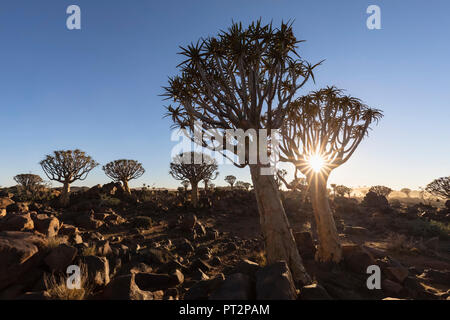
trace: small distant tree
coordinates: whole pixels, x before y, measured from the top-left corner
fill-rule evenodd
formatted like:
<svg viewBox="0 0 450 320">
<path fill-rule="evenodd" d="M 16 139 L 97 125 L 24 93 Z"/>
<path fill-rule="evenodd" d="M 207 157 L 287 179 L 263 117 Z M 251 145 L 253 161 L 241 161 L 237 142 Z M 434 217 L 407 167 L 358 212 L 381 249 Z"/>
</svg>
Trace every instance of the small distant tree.
<svg viewBox="0 0 450 320">
<path fill-rule="evenodd" d="M 169 172 L 174 179 L 183 181 L 188 180 L 192 188 L 191 195 L 192 204 L 195 208 L 198 203 L 198 183 L 204 179 L 213 176 L 218 167 L 217 162 L 212 158 L 205 154 L 193 152 L 189 152 L 185 153 L 182 153 L 176 156 L 170 164 L 170 170 Z"/>
<path fill-rule="evenodd" d="M 103 170 L 107 176 L 111 179 L 116 182 L 121 182 L 123 186 L 125 192 L 130 195 L 131 193 L 128 182 L 131 180 L 140 178 L 145 172 L 145 170 L 142 165 L 142 164 L 135 160 L 120 159 L 110 162 L 103 166 Z"/>
<path fill-rule="evenodd" d="M 443 177 L 436 179 L 430 183 L 426 186 L 425 191 L 435 196 L 440 197 L 447 199 L 450 199 L 450 176 L 446 177 Z"/>
<path fill-rule="evenodd" d="M 184 188 L 185 191 L 187 191 L 187 190 L 190 185 L 190 184 L 189 180 L 183 180 L 181 183 Z"/>
<path fill-rule="evenodd" d="M 33 193 L 35 192 L 42 186 L 43 180 L 39 175 L 33 174 L 19 174 L 14 177 L 14 179 L 21 187 L 25 192 Z"/>
<path fill-rule="evenodd" d="M 229 176 L 226 176 L 224 180 L 229 184 L 230 184 L 231 189 L 233 189 L 234 183 L 235 185 L 236 177 L 232 175 L 227 175 Z"/>
<path fill-rule="evenodd" d="M 307 179 L 319 237 L 319 248 L 316 256 L 319 261 L 330 262 L 340 262 L 342 258 L 342 251 L 333 215 L 327 198 L 327 184 L 330 172 L 348 161 L 368 132 L 371 124 L 378 121 L 382 116 L 381 111 L 367 106 L 359 99 L 343 94 L 343 90 L 333 87 L 328 87 L 295 99 L 290 105 L 290 109 L 287 115 L 287 120 L 281 128 L 282 142 L 280 146 L 280 159 L 287 162 L 291 162 Z"/>
<path fill-rule="evenodd" d="M 402 188 L 400 191 L 405 194 L 408 198 L 410 197 L 411 189 L 407 188 Z"/>
<path fill-rule="evenodd" d="M 369 192 L 373 192 L 380 196 L 388 197 L 391 192 L 394 191 L 390 188 L 385 186 L 372 186 L 369 190 Z"/>
<path fill-rule="evenodd" d="M 343 185 L 339 185 L 335 187 L 336 192 L 340 197 L 344 197 L 346 195 L 350 194 L 352 190 L 352 189 Z"/>
<path fill-rule="evenodd" d="M 62 192 L 59 199 L 60 206 L 66 206 L 69 201 L 70 185 L 77 180 L 85 180 L 90 171 L 94 169 L 99 164 L 95 161 L 83 151 L 77 149 L 75 150 L 68 150 L 54 151 L 53 155 L 47 155 L 45 159 L 40 162 L 42 168 L 46 175 L 50 180 L 59 182 L 63 184 Z"/>
<path fill-rule="evenodd" d="M 236 187 L 244 189 L 248 191 L 251 186 L 251 184 L 247 182 L 241 181 L 237 181 L 236 183 Z"/>
<path fill-rule="evenodd" d="M 206 177 L 203 179 L 204 185 L 204 189 L 207 190 L 208 190 L 212 180 L 215 180 L 219 174 L 218 170 L 217 172 L 212 172 L 210 176 Z"/>
</svg>

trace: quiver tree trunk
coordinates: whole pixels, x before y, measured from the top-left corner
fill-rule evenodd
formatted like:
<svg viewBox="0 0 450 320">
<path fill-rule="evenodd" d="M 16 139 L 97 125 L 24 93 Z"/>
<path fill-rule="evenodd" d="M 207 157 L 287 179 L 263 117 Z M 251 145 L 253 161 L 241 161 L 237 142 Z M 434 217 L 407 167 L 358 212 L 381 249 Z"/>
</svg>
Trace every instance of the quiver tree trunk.
<svg viewBox="0 0 450 320">
<path fill-rule="evenodd" d="M 59 199 L 59 205 L 63 207 L 66 207 L 69 203 L 70 196 L 69 198 L 70 192 L 70 183 L 66 182 L 64 182 L 63 185 Z"/>
<path fill-rule="evenodd" d="M 129 195 L 131 195 L 131 191 L 129 187 L 128 181 L 127 180 L 123 180 L 122 182 L 124 191 Z"/>
<path fill-rule="evenodd" d="M 192 187 L 191 194 L 191 202 L 194 207 L 197 207 L 198 201 L 198 182 L 191 181 L 191 189 Z"/>
<path fill-rule="evenodd" d="M 322 173 L 313 173 L 308 179 L 310 181 L 310 194 L 317 230 L 319 241 L 319 248 L 316 254 L 316 260 L 323 262 L 333 262 L 337 263 L 341 261 L 342 257 L 342 251 L 335 223 L 332 212 L 330 208 L 327 196 L 327 183 L 328 177 Z"/>
<path fill-rule="evenodd" d="M 260 175 L 260 166 L 254 165 L 250 165 L 250 169 L 258 206 L 260 217 L 260 224 L 265 243 L 266 256 L 268 264 L 281 260 L 286 261 L 290 269 L 295 281 L 299 281 L 304 284 L 308 284 L 312 281 L 304 268 L 302 259 L 300 255 L 291 229 L 280 198 L 278 189 L 274 177 L 270 175 Z"/>
</svg>

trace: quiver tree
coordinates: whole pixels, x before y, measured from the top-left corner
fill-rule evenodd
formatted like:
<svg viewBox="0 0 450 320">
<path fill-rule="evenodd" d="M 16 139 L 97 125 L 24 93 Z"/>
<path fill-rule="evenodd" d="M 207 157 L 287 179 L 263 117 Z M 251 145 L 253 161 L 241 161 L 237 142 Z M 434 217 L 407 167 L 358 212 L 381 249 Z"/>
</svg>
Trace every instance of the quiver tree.
<svg viewBox="0 0 450 320">
<path fill-rule="evenodd" d="M 335 189 L 335 193 L 337 193 L 340 197 L 344 197 L 347 193 L 350 198 L 350 196 L 352 189 L 343 185 L 337 185 L 339 186 L 335 186 L 334 191 Z"/>
<path fill-rule="evenodd" d="M 191 152 L 187 152 L 175 156 L 172 163 L 170 163 L 170 170 L 169 172 L 174 179 L 183 181 L 185 180 L 189 181 L 191 188 L 191 201 L 193 206 L 196 207 L 198 202 L 198 183 L 207 177 L 213 176 L 218 168 L 217 162 L 206 154 Z"/>
<path fill-rule="evenodd" d="M 218 170 L 217 172 L 213 172 L 208 176 L 203 179 L 204 185 L 204 187 L 205 191 L 209 189 L 210 185 L 212 184 L 211 181 L 216 179 L 219 174 Z"/>
<path fill-rule="evenodd" d="M 312 72 L 316 65 L 312 65 L 302 59 L 297 51 L 298 44 L 302 41 L 297 40 L 290 24 L 282 23 L 279 28 L 274 28 L 272 24 L 264 25 L 258 21 L 245 28 L 239 23 L 234 23 L 229 29 L 222 31 L 216 36 L 203 39 L 182 49 L 181 54 L 186 58 L 179 66 L 180 74 L 169 79 L 169 84 L 165 89 L 165 95 L 175 103 L 167 107 L 167 116 L 171 117 L 175 127 L 188 130 L 190 138 L 199 145 L 217 151 L 217 147 L 212 140 L 224 146 L 227 137 L 226 130 L 245 131 L 254 130 L 252 137 L 253 146 L 268 142 L 267 138 L 262 136 L 261 129 L 268 135 L 283 124 L 287 112 L 294 97 L 302 87 L 312 77 Z M 248 147 L 250 138 L 240 142 L 233 148 L 227 148 L 229 152 L 239 157 L 239 161 L 229 159 L 241 169 L 249 165 L 259 210 L 261 227 L 264 236 L 267 261 L 271 263 L 282 260 L 287 262 L 295 279 L 309 284 L 310 279 L 305 270 L 281 201 L 279 191 L 272 175 L 263 174 L 261 169 L 269 165 L 259 156 L 262 152 L 250 153 Z M 200 130 L 203 135 L 197 136 L 192 134 L 196 130 Z M 244 147 L 244 154 L 239 153 L 239 147 Z M 250 154 L 257 155 L 256 159 L 250 159 Z M 210 132 L 214 132 L 213 140 Z"/>
<path fill-rule="evenodd" d="M 90 171 L 96 167 L 99 164 L 84 152 L 77 149 L 75 150 L 68 150 L 54 151 L 53 155 L 47 155 L 45 159 L 40 162 L 40 164 L 47 177 L 51 180 L 63 183 L 63 186 L 59 201 L 61 206 L 66 206 L 69 200 L 70 184 L 78 180 L 85 180 Z"/>
<path fill-rule="evenodd" d="M 229 185 L 230 183 L 230 188 L 233 189 L 233 187 L 236 181 L 236 177 L 232 175 L 229 175 L 224 178 L 224 179 Z"/>
<path fill-rule="evenodd" d="M 251 184 L 247 182 L 241 181 L 237 181 L 236 183 L 236 187 L 244 189 L 248 191 L 251 186 Z"/>
<path fill-rule="evenodd" d="M 319 240 L 319 249 L 316 256 L 319 261 L 326 261 L 339 262 L 343 256 L 334 220 L 327 197 L 327 182 L 331 171 L 344 163 L 349 159 L 368 132 L 371 123 L 378 120 L 382 115 L 379 110 L 369 108 L 356 98 L 343 95 L 341 90 L 332 87 L 328 87 L 297 99 L 291 103 L 291 109 L 288 115 L 288 120 L 282 128 L 282 142 L 280 146 L 281 154 L 279 159 L 295 164 L 295 177 L 299 170 L 307 179 L 317 227 Z"/>
<path fill-rule="evenodd" d="M 142 164 L 135 160 L 130 160 L 123 159 L 110 162 L 103 166 L 103 170 L 107 176 L 115 182 L 121 182 L 125 191 L 129 196 L 131 193 L 128 182 L 131 180 L 140 178 L 145 172 L 145 170 L 142 165 Z"/>
<path fill-rule="evenodd" d="M 388 197 L 390 193 L 392 193 L 393 190 L 391 188 L 384 186 L 372 186 L 369 190 L 369 192 L 373 192 L 377 194 L 379 196 Z"/>
<path fill-rule="evenodd" d="M 403 193 L 407 196 L 408 199 L 410 197 L 411 189 L 407 188 L 403 188 L 399 191 Z"/>
<path fill-rule="evenodd" d="M 23 190 L 32 194 L 35 192 L 42 186 L 43 180 L 39 175 L 33 174 L 19 174 L 14 177 L 14 179 Z"/>
<path fill-rule="evenodd" d="M 444 198 L 445 199 L 450 199 L 450 176 L 446 177 L 443 177 L 436 179 L 430 183 L 426 186 L 425 191 L 435 196 Z"/>
</svg>

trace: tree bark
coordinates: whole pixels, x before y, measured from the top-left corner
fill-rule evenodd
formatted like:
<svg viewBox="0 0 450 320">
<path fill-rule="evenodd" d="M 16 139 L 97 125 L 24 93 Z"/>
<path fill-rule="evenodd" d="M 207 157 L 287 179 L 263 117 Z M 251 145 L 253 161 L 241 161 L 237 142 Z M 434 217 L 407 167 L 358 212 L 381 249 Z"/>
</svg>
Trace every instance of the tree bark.
<svg viewBox="0 0 450 320">
<path fill-rule="evenodd" d="M 131 191 L 128 184 L 128 181 L 124 180 L 122 182 L 124 190 L 128 195 L 131 195 Z"/>
<path fill-rule="evenodd" d="M 337 263 L 341 261 L 342 257 L 342 250 L 332 212 L 330 208 L 327 196 L 327 183 L 328 177 L 322 173 L 314 173 L 309 179 L 311 182 L 310 188 L 311 200 L 313 207 L 319 241 L 319 248 L 316 254 L 316 260 L 323 262 L 333 262 Z"/>
<path fill-rule="evenodd" d="M 64 182 L 61 193 L 59 199 L 59 203 L 62 207 L 66 207 L 69 203 L 70 185 L 70 183 L 66 182 Z"/>
<path fill-rule="evenodd" d="M 257 165 L 250 165 L 250 169 L 255 192 L 260 216 L 260 223 L 265 243 L 265 247 L 268 264 L 273 263 L 277 261 L 284 260 L 288 265 L 295 281 L 299 281 L 304 284 L 309 284 L 311 280 L 304 267 L 302 259 L 300 255 L 291 229 L 280 198 L 279 192 L 273 176 L 265 175 L 260 175 L 260 167 Z"/>
<path fill-rule="evenodd" d="M 191 181 L 191 188 L 192 186 L 191 195 L 191 202 L 194 207 L 197 207 L 198 201 L 198 182 L 195 182 Z"/>
</svg>

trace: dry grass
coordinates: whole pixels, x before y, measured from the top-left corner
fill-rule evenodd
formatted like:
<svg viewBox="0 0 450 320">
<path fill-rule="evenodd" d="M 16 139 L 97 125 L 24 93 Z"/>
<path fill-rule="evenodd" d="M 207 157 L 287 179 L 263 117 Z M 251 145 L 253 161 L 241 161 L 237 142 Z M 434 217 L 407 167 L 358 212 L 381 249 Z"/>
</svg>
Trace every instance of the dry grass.
<svg viewBox="0 0 450 320">
<path fill-rule="evenodd" d="M 97 252 L 97 249 L 95 245 L 88 247 L 83 249 L 82 251 L 82 255 L 85 256 L 95 256 Z"/>
<path fill-rule="evenodd" d="M 49 249 L 55 248 L 62 244 L 67 244 L 68 242 L 68 241 L 67 237 L 63 236 L 57 236 L 53 237 L 49 237 L 47 238 L 46 247 Z"/>
<path fill-rule="evenodd" d="M 57 300 L 83 300 L 89 296 L 92 293 L 93 287 L 88 278 L 88 272 L 86 264 L 81 264 L 80 268 L 81 284 L 80 289 L 69 289 L 66 283 L 67 277 L 60 275 L 60 276 L 44 274 L 44 281 L 46 290 L 52 299 Z"/>
<path fill-rule="evenodd" d="M 416 241 L 411 237 L 408 238 L 406 235 L 394 233 L 390 233 L 387 239 L 387 249 L 392 252 L 399 253 L 403 253 L 403 254 L 416 252 L 421 246 L 420 241 Z"/>
</svg>

